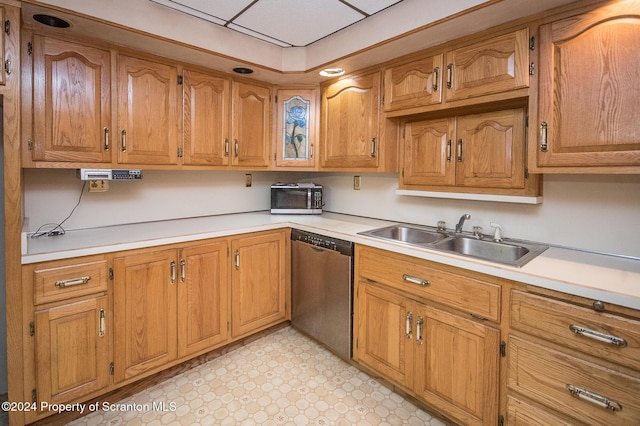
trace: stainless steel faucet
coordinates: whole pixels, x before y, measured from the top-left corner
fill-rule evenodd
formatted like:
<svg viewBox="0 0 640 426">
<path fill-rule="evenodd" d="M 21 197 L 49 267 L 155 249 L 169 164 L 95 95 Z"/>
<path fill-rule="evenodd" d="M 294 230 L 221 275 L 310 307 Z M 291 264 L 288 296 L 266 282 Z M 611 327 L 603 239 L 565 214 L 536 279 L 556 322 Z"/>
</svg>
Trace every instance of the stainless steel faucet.
<svg viewBox="0 0 640 426">
<path fill-rule="evenodd" d="M 460 219 L 456 226 L 455 227 L 455 233 L 461 233 L 462 231 L 465 220 L 469 220 L 471 218 L 470 214 L 463 214 L 460 218 Z"/>
</svg>

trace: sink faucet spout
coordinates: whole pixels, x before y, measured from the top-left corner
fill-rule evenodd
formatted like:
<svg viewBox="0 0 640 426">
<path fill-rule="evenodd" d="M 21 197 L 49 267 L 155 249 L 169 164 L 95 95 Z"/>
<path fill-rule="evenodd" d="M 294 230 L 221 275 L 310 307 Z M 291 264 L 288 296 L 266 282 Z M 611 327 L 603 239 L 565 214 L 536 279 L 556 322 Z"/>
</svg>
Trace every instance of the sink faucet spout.
<svg viewBox="0 0 640 426">
<path fill-rule="evenodd" d="M 463 214 L 460 218 L 460 219 L 456 226 L 455 227 L 455 233 L 461 233 L 463 228 L 464 224 L 465 221 L 470 219 L 471 218 L 470 214 Z"/>
</svg>

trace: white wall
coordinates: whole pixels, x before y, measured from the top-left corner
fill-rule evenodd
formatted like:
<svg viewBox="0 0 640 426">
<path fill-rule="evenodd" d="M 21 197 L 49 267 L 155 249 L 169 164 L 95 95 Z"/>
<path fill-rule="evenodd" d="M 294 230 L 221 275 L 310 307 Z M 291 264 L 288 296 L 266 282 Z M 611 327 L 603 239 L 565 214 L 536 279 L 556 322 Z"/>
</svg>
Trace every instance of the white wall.
<svg viewBox="0 0 640 426">
<path fill-rule="evenodd" d="M 506 237 L 524 239 L 579 248 L 640 257 L 640 176 L 590 176 L 546 175 L 544 179 L 544 199 L 541 205 L 527 205 L 477 201 L 439 199 L 394 195 L 398 184 L 396 174 L 362 174 L 361 191 L 353 190 L 353 174 L 325 174 L 314 176 L 306 174 L 305 178 L 326 186 L 326 210 L 356 215 L 434 226 L 438 220 L 446 220 L 448 228 L 453 228 L 463 212 L 471 214 L 471 218 L 465 225 L 465 231 L 476 225 L 482 226 L 485 234 L 491 233 L 490 222 L 497 222 L 503 226 Z"/>
<path fill-rule="evenodd" d="M 233 171 L 143 171 L 143 178 L 138 181 L 111 181 L 109 191 L 101 193 L 90 193 L 85 189 L 79 206 L 63 227 L 67 229 L 74 229 L 190 217 L 263 210 L 270 209 L 269 187 L 272 183 L 287 178 L 280 172 L 251 172 L 253 185 L 245 188 L 245 172 Z M 25 170 L 24 177 L 25 216 L 29 219 L 29 230 L 33 231 L 43 224 L 60 222 L 69 214 L 78 201 L 83 183 L 75 177 L 75 170 L 37 170 Z"/>
<path fill-rule="evenodd" d="M 464 227 L 469 231 L 473 225 L 481 225 L 486 233 L 491 233 L 489 222 L 498 222 L 503 226 L 506 237 L 525 239 L 572 247 L 640 257 L 640 176 L 588 176 L 550 175 L 544 177 L 544 202 L 540 205 L 527 205 L 414 197 L 395 195 L 397 174 L 362 174 L 362 190 L 353 190 L 353 173 L 312 173 L 253 172 L 253 187 L 244 188 L 244 172 L 230 171 L 144 171 L 142 181 L 111 182 L 111 190 L 105 193 L 84 193 L 80 206 L 64 226 L 69 229 L 158 220 L 269 209 L 269 185 L 274 182 L 302 179 L 322 184 L 326 187 L 325 210 L 349 214 L 434 226 L 438 220 L 445 220 L 451 229 L 463 213 L 471 213 L 471 219 Z M 60 221 L 69 213 L 78 200 L 82 182 L 76 179 L 74 170 L 25 170 L 25 210 L 32 230 L 43 223 Z"/>
</svg>

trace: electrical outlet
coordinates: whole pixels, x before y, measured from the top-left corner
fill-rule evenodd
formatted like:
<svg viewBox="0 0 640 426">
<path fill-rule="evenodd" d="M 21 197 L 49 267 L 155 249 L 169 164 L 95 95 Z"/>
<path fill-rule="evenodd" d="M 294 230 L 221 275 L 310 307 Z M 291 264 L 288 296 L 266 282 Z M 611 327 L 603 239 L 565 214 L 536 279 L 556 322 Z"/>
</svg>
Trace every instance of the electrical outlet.
<svg viewBox="0 0 640 426">
<path fill-rule="evenodd" d="M 354 190 L 360 190 L 361 188 L 361 177 L 359 176 L 354 176 L 354 181 L 353 186 Z"/>
<path fill-rule="evenodd" d="M 251 187 L 252 185 L 252 174 L 245 174 L 245 186 L 247 187 Z"/>
<path fill-rule="evenodd" d="M 89 192 L 103 192 L 108 191 L 109 187 L 109 181 L 107 180 L 90 180 L 89 183 Z"/>
</svg>

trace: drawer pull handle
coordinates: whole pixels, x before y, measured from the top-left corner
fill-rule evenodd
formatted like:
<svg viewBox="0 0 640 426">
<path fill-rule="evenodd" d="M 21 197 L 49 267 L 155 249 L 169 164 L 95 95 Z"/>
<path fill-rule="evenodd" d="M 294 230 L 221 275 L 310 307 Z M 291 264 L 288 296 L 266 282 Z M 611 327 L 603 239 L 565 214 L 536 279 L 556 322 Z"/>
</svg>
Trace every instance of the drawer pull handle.
<svg viewBox="0 0 640 426">
<path fill-rule="evenodd" d="M 572 324 L 569 328 L 573 333 L 602 342 L 610 344 L 618 347 L 623 348 L 627 346 L 627 342 L 622 338 L 604 333 L 584 327 L 578 325 Z"/>
<path fill-rule="evenodd" d="M 403 274 L 403 280 L 411 283 L 416 284 L 423 286 L 429 286 L 430 284 L 429 280 L 425 280 L 407 274 Z"/>
<path fill-rule="evenodd" d="M 423 339 L 424 321 L 423 317 L 418 317 L 417 323 L 416 338 L 416 344 L 421 345 L 422 345 L 424 340 Z"/>
<path fill-rule="evenodd" d="M 74 278 L 65 280 L 57 281 L 55 284 L 56 287 L 63 288 L 77 285 L 81 285 L 86 284 L 90 281 L 91 277 L 89 276 L 83 276 L 85 277 Z"/>
<path fill-rule="evenodd" d="M 576 397 L 592 403 L 598 406 L 608 409 L 612 411 L 621 411 L 622 409 L 621 405 L 618 403 L 605 397 L 576 386 L 571 384 L 567 385 L 567 389 L 572 395 Z"/>
<path fill-rule="evenodd" d="M 405 330 L 406 338 L 411 339 L 412 337 L 412 326 L 413 316 L 412 312 L 408 312 L 406 316 L 406 328 Z"/>
</svg>

